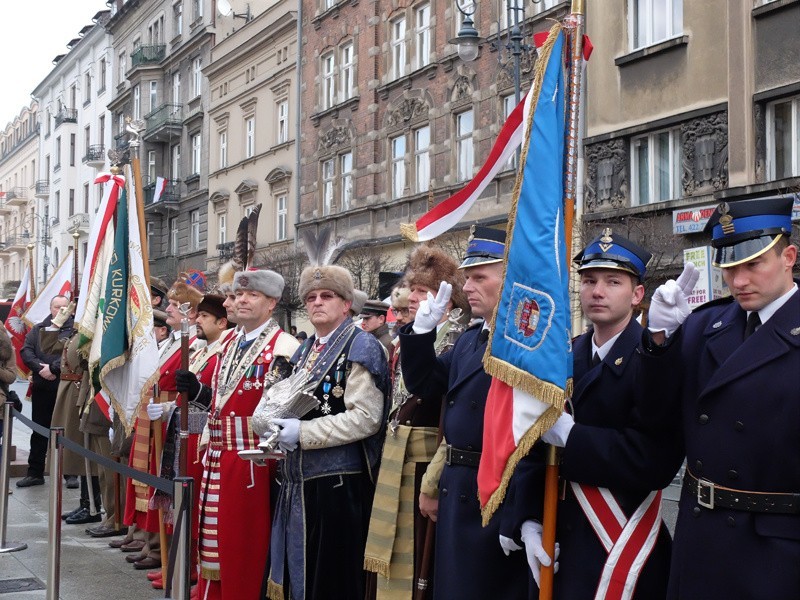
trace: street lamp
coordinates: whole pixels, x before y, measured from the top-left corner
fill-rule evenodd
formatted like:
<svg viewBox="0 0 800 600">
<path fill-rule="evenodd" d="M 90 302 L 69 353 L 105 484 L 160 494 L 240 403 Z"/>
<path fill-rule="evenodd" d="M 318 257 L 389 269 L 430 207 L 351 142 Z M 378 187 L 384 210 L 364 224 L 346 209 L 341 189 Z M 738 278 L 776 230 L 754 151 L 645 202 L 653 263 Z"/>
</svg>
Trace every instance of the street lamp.
<svg viewBox="0 0 800 600">
<path fill-rule="evenodd" d="M 42 261 L 43 279 L 46 283 L 48 273 L 49 259 L 48 252 L 51 239 L 50 232 L 50 221 L 48 207 L 45 205 L 45 215 L 41 216 L 33 212 L 26 215 L 23 220 L 26 227 L 26 233 L 34 230 L 35 229 L 40 233 L 40 237 L 36 241 L 40 242 L 43 254 Z M 34 227 L 34 219 L 39 222 L 40 226 L 38 229 Z"/>
<path fill-rule="evenodd" d="M 524 36 L 520 25 L 524 22 L 525 16 L 524 0 L 506 0 L 505 5 L 509 30 L 506 44 L 501 43 L 499 33 L 497 42 L 493 42 L 493 47 L 501 50 L 498 60 L 501 67 L 505 67 L 502 51 L 503 47 L 510 54 L 513 60 L 513 77 L 515 97 L 515 104 L 519 103 L 521 99 L 520 79 L 521 63 L 521 54 L 530 52 L 533 48 L 529 45 L 523 43 Z M 480 44 L 484 41 L 479 35 L 474 25 L 473 16 L 477 8 L 477 0 L 456 0 L 456 7 L 463 16 L 462 24 L 457 36 L 448 42 L 458 47 L 459 57 L 466 62 L 474 61 L 477 57 Z M 530 0 L 536 5 L 543 0 Z"/>
</svg>

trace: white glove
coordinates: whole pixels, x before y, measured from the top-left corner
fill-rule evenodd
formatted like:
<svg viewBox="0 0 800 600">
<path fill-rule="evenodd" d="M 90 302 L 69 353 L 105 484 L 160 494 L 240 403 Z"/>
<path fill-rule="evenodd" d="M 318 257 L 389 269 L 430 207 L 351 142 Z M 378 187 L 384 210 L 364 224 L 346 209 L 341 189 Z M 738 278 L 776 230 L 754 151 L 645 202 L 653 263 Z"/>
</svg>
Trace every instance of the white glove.
<svg viewBox="0 0 800 600">
<path fill-rule="evenodd" d="M 575 423 L 573 416 L 567 412 L 563 412 L 552 427 L 541 435 L 541 439 L 546 443 L 558 447 L 565 447 L 569 435 Z"/>
<path fill-rule="evenodd" d="M 499 538 L 500 545 L 505 555 L 509 556 L 511 552 L 520 550 L 524 547 L 518 545 L 513 539 L 505 536 L 501 534 Z"/>
<path fill-rule="evenodd" d="M 538 587 L 540 580 L 540 572 L 541 566 L 548 567 L 551 563 L 551 559 L 545 551 L 542 544 L 542 524 L 530 520 L 523 523 L 521 529 L 521 538 L 525 546 L 529 566 Z M 560 551 L 559 544 L 555 545 L 555 560 L 557 561 Z M 558 569 L 558 562 L 556 562 L 554 568 L 555 573 Z"/>
<path fill-rule="evenodd" d="M 109 428 L 108 434 L 109 442 L 113 444 L 114 438 L 114 430 L 112 426 L 111 428 Z"/>
<path fill-rule="evenodd" d="M 300 420 L 295 418 L 279 419 L 272 419 L 271 424 L 279 428 L 277 439 L 279 443 L 279 447 L 286 452 L 296 450 L 299 442 L 300 428 Z"/>
<path fill-rule="evenodd" d="M 154 403 L 152 398 L 146 408 L 146 411 L 150 420 L 153 421 L 160 419 L 164 411 L 164 406 L 160 403 Z"/>
<path fill-rule="evenodd" d="M 685 320 L 691 311 L 688 305 L 688 297 L 698 281 L 700 274 L 693 263 L 687 262 L 682 273 L 677 280 L 669 280 L 664 284 L 658 287 L 652 298 L 648 318 L 648 329 L 653 333 L 664 331 L 667 337 L 671 336 Z"/>
<path fill-rule="evenodd" d="M 448 303 L 452 293 L 452 285 L 442 280 L 435 298 L 431 292 L 427 292 L 427 299 L 421 302 L 418 308 L 413 325 L 413 331 L 417 334 L 423 334 L 434 330 L 446 312 Z"/>
</svg>

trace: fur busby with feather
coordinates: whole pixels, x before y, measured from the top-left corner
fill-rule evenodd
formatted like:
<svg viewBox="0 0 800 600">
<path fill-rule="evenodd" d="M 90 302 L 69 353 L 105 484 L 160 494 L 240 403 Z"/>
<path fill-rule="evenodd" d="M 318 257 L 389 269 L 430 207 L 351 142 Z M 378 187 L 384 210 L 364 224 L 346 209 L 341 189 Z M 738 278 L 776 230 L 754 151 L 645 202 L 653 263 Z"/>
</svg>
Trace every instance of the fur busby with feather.
<svg viewBox="0 0 800 600">
<path fill-rule="evenodd" d="M 462 309 L 466 315 L 470 315 L 470 307 L 463 289 L 465 282 L 465 278 L 456 261 L 442 249 L 436 246 L 426 244 L 418 247 L 410 254 L 405 279 L 409 287 L 420 285 L 429 289 L 435 295 L 442 281 L 452 284 L 452 292 L 451 299 L 454 307 Z"/>
<path fill-rule="evenodd" d="M 188 302 L 193 310 L 197 308 L 203 298 L 203 293 L 196 288 L 187 284 L 185 274 L 182 273 L 167 293 L 167 298 L 181 304 Z"/>
<path fill-rule="evenodd" d="M 310 265 L 301 272 L 299 283 L 299 294 L 302 299 L 311 291 L 319 289 L 331 290 L 346 300 L 353 302 L 354 284 L 351 274 L 345 268 L 330 264 L 337 250 L 341 247 L 342 241 L 332 237 L 330 228 L 326 227 L 321 229 L 317 235 L 309 228 L 303 229 L 301 233 Z"/>
<path fill-rule="evenodd" d="M 236 273 L 252 267 L 257 243 L 257 235 L 258 221 L 263 204 L 258 204 L 250 214 L 242 218 L 238 226 L 234 244 L 233 257 L 219 267 L 217 275 L 217 288 L 219 292 L 225 295 L 233 294 L 234 278 Z"/>
</svg>

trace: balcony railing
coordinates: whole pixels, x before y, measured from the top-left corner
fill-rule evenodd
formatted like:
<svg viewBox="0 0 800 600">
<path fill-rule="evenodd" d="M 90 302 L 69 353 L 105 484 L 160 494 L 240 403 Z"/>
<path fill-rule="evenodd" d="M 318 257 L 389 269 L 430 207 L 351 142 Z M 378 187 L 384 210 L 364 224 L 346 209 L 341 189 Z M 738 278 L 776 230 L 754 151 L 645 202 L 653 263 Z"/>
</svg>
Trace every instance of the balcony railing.
<svg viewBox="0 0 800 600">
<path fill-rule="evenodd" d="M 101 163 L 101 164 L 105 162 L 105 149 L 103 144 L 98 144 L 96 145 L 90 145 L 87 149 L 86 155 L 83 158 L 83 163 Z"/>
<path fill-rule="evenodd" d="M 151 142 L 168 142 L 181 134 L 183 123 L 183 106 L 179 104 L 164 104 L 145 116 L 146 128 L 144 135 L 145 140 Z"/>
<path fill-rule="evenodd" d="M 55 126 L 57 127 L 66 122 L 69 123 L 77 123 L 77 117 L 78 111 L 75 109 L 62 108 L 60 112 L 56 114 L 55 119 Z"/>
<path fill-rule="evenodd" d="M 28 200 L 27 195 L 28 197 L 27 189 L 22 187 L 15 187 L 8 191 L 6 195 L 6 201 L 8 205 L 13 206 L 24 206 Z"/>
<path fill-rule="evenodd" d="M 83 233 L 88 233 L 90 224 L 89 219 L 89 215 L 86 213 L 77 213 L 69 217 L 68 221 L 67 230 L 70 233 L 76 232 Z"/>
<path fill-rule="evenodd" d="M 151 45 L 141 46 L 131 54 L 131 67 L 134 68 L 141 65 L 154 64 L 161 62 L 165 56 L 166 45 Z"/>
<path fill-rule="evenodd" d="M 0 244 L 5 252 L 20 252 L 25 250 L 27 245 L 31 242 L 31 237 L 28 235 L 18 235 L 14 236 L 7 236 Z"/>
<path fill-rule="evenodd" d="M 145 199 L 145 207 L 156 207 L 162 205 L 169 208 L 173 208 L 179 203 L 182 196 L 182 183 L 179 179 L 174 181 L 169 181 L 165 186 L 160 198 L 156 202 L 155 197 L 156 182 L 154 181 L 144 185 Z"/>
<path fill-rule="evenodd" d="M 49 196 L 49 180 L 37 180 L 35 186 L 35 196 L 39 198 L 45 198 Z"/>
</svg>

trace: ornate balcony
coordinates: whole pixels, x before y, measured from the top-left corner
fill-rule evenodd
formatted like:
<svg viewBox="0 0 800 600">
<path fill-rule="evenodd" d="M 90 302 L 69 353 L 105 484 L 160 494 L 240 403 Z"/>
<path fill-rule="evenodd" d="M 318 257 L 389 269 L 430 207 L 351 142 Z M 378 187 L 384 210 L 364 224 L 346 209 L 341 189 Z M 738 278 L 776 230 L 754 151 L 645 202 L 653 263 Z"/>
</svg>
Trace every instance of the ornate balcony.
<svg viewBox="0 0 800 600">
<path fill-rule="evenodd" d="M 49 180 L 37 180 L 35 187 L 35 198 L 45 199 L 49 197 Z"/>
<path fill-rule="evenodd" d="M 105 149 L 103 144 L 97 144 L 95 145 L 90 145 L 87 149 L 86 155 L 83 158 L 83 163 L 94 168 L 101 168 L 105 163 Z"/>
<path fill-rule="evenodd" d="M 137 67 L 144 65 L 157 64 L 165 58 L 166 45 L 151 45 L 141 46 L 131 54 L 131 68 L 134 69 Z"/>
<path fill-rule="evenodd" d="M 55 119 L 55 128 L 59 127 L 63 123 L 77 123 L 77 119 L 78 113 L 77 109 L 62 108 L 61 111 L 56 114 Z"/>
<path fill-rule="evenodd" d="M 168 142 L 179 138 L 182 132 L 183 120 L 183 107 L 179 104 L 165 104 L 145 116 L 146 128 L 143 138 L 149 142 Z"/>
<path fill-rule="evenodd" d="M 86 213 L 76 213 L 67 219 L 67 231 L 71 234 L 77 231 L 79 234 L 88 234 L 90 226 L 89 215 Z"/>
<path fill-rule="evenodd" d="M 155 190 L 156 186 L 155 181 L 144 185 L 145 200 L 144 201 L 144 208 L 146 212 L 151 213 L 165 214 L 169 212 L 177 210 L 182 196 L 182 182 L 178 180 L 167 182 L 159 200 L 155 200 Z"/>
<path fill-rule="evenodd" d="M 21 253 L 26 251 L 27 245 L 32 242 L 30 236 L 20 235 L 8 236 L 2 243 L 3 250 L 7 253 Z"/>
<path fill-rule="evenodd" d="M 5 198 L 7 206 L 25 206 L 28 201 L 28 189 L 21 187 L 15 187 L 8 191 Z"/>
</svg>

